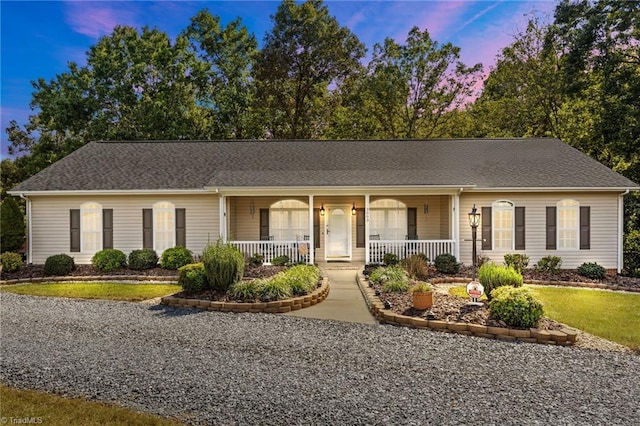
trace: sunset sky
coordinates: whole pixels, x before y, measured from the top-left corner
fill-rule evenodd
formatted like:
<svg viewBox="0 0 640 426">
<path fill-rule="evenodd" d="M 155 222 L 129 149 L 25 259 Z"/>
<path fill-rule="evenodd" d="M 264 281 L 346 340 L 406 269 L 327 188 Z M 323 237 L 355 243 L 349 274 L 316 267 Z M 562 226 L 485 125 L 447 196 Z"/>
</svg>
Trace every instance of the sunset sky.
<svg viewBox="0 0 640 426">
<path fill-rule="evenodd" d="M 31 82 L 41 77 L 48 80 L 67 70 L 67 63 L 73 61 L 85 65 L 85 53 L 100 37 L 110 34 L 115 25 L 126 25 L 138 28 L 145 26 L 156 27 L 174 37 L 188 25 L 190 18 L 203 8 L 208 8 L 212 14 L 220 16 L 223 25 L 239 16 L 260 43 L 272 26 L 271 18 L 280 2 L 276 1 L 113 1 L 2 1 L 0 5 L 1 25 L 1 96 L 2 156 L 6 156 L 7 138 L 5 129 L 11 119 L 23 124 L 32 112 L 29 107 L 32 90 Z M 430 1 L 325 1 L 331 15 L 335 16 L 340 24 L 351 29 L 367 47 L 370 52 L 373 45 L 389 36 L 402 43 L 413 26 L 428 30 L 432 38 L 441 43 L 451 42 L 461 48 L 462 61 L 469 65 L 481 62 L 487 73 L 500 50 L 512 42 L 513 35 L 524 29 L 529 15 L 535 13 L 551 22 L 556 1 Z"/>
</svg>

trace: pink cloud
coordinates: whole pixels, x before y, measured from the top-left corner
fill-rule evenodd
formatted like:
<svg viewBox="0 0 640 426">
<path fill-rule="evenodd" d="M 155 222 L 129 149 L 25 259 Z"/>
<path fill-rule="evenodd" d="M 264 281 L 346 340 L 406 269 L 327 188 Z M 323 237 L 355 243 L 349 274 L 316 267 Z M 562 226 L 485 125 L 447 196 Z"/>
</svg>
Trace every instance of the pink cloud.
<svg viewBox="0 0 640 426">
<path fill-rule="evenodd" d="M 136 22 L 136 13 L 132 8 L 132 3 L 126 2 L 66 2 L 66 7 L 65 20 L 75 32 L 88 36 L 95 39 L 107 34 L 111 33 L 115 26 L 122 25 L 138 26 Z"/>
</svg>

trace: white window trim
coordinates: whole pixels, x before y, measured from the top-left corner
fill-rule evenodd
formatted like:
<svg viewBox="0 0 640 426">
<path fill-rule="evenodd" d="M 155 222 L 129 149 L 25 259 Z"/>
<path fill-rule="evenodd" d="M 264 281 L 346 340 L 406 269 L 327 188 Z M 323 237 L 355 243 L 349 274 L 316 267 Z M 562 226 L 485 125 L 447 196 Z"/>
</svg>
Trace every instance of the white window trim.
<svg viewBox="0 0 640 426">
<path fill-rule="evenodd" d="M 175 247 L 175 205 L 168 201 L 158 201 L 153 206 L 153 215 L 152 219 L 153 227 L 153 246 L 155 251 L 156 251 L 160 257 L 164 251 L 168 248 Z M 164 212 L 171 212 L 173 216 L 173 221 L 171 222 L 170 243 L 167 247 L 162 250 L 159 249 L 158 244 L 158 240 L 157 235 L 158 231 L 157 220 L 156 221 L 157 214 L 161 213 Z M 163 230 L 163 232 L 168 232 L 168 230 Z"/>
<path fill-rule="evenodd" d="M 556 233 L 556 246 L 558 251 L 578 251 L 580 248 L 580 204 L 577 200 L 571 199 L 564 199 L 557 202 L 556 207 L 556 222 L 557 226 Z M 561 228 L 560 221 L 561 211 L 571 211 L 571 210 L 575 211 L 575 226 L 573 227 Z M 562 231 L 571 231 L 575 233 L 575 246 L 571 247 L 562 247 L 560 243 L 561 241 L 560 235 Z M 568 205 L 561 205 L 568 202 L 572 204 Z"/>
<path fill-rule="evenodd" d="M 404 221 L 403 227 L 397 228 L 401 237 L 398 241 L 403 241 L 405 236 L 408 234 L 407 213 L 408 208 L 406 204 L 401 201 L 393 199 L 379 199 L 370 203 L 369 214 L 371 218 L 373 212 L 380 211 L 384 212 L 384 228 L 375 228 L 370 222 L 369 228 L 369 232 L 375 234 L 379 232 L 382 233 L 387 234 L 390 228 L 388 227 L 389 221 L 388 217 L 390 212 L 404 211 L 405 220 Z M 390 206 L 376 207 L 376 204 L 385 201 L 391 201 L 397 204 L 395 206 Z M 381 237 L 382 240 L 387 239 Z M 382 229 L 383 232 L 378 231 Z"/>
<path fill-rule="evenodd" d="M 491 226 L 492 236 L 492 250 L 508 250 L 513 251 L 515 246 L 515 205 L 512 201 L 506 200 L 497 200 L 492 203 L 492 212 L 491 216 L 492 222 Z M 496 233 L 498 230 L 496 223 L 497 211 L 511 211 L 511 240 L 509 248 L 501 247 L 496 247 L 496 243 L 498 240 L 496 237 Z M 508 203 L 511 207 L 502 206 L 503 203 Z M 506 228 L 500 228 L 500 230 L 506 230 Z"/>
<path fill-rule="evenodd" d="M 80 207 L 80 253 L 95 253 L 103 249 L 103 207 L 99 202 L 84 202 Z M 84 217 L 85 213 L 98 213 L 98 231 L 89 231 L 85 230 L 84 221 Z M 97 250 L 85 250 L 85 232 L 91 232 L 98 235 L 98 245 Z"/>
</svg>

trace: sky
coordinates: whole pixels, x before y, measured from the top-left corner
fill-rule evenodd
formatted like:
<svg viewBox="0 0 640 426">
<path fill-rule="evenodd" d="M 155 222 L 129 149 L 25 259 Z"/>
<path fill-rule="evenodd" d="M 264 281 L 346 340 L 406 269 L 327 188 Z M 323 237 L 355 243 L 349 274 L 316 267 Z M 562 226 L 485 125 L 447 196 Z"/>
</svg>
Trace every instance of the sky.
<svg viewBox="0 0 640 426">
<path fill-rule="evenodd" d="M 14 1 L 0 0 L 0 95 L 1 153 L 3 159 L 7 154 L 8 138 L 5 130 L 12 119 L 24 125 L 33 112 L 29 106 L 33 89 L 31 82 L 43 77 L 47 81 L 68 70 L 68 62 L 86 65 L 86 53 L 102 36 L 109 35 L 117 24 L 141 28 L 145 26 L 156 27 L 174 37 L 188 25 L 190 18 L 206 7 L 225 24 L 238 17 L 260 42 L 272 27 L 271 17 L 276 11 L 280 1 Z M 514 35 L 525 29 L 528 16 L 535 13 L 549 21 L 553 19 L 553 11 L 557 2 L 553 0 L 518 1 L 512 0 L 455 0 L 441 1 L 429 0 L 399 1 L 393 0 L 371 1 L 346 0 L 338 1 L 325 0 L 330 13 L 341 25 L 348 27 L 366 46 L 370 55 L 373 45 L 391 37 L 400 43 L 404 42 L 410 29 L 415 26 L 429 31 L 431 38 L 442 44 L 450 42 L 461 48 L 461 60 L 468 66 L 481 62 L 487 74 L 501 49 L 512 43 Z"/>
</svg>

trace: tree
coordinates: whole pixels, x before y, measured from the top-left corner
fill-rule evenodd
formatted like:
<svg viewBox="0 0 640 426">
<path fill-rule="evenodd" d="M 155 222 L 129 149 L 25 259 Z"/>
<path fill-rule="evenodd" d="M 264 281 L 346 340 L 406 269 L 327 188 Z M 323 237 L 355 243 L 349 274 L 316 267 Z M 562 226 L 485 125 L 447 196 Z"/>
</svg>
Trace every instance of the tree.
<svg viewBox="0 0 640 426">
<path fill-rule="evenodd" d="M 365 49 L 363 45 L 351 31 L 345 27 L 340 27 L 335 18 L 330 16 L 327 7 L 319 0 L 310 0 L 298 5 L 292 0 L 284 0 L 279 6 L 276 13 L 272 18 L 274 25 L 270 33 L 266 35 L 263 47 L 257 59 L 254 73 L 257 89 L 256 110 L 263 117 L 270 136 L 277 138 L 310 138 L 319 136 L 326 125 L 328 112 L 325 106 L 328 101 L 329 93 L 337 87 L 357 68 L 358 62 L 364 55 Z"/>
<path fill-rule="evenodd" d="M 0 232 L 1 250 L 3 253 L 8 251 L 15 252 L 23 247 L 25 239 L 25 224 L 23 215 L 14 197 L 6 196 L 0 205 L 0 224 L 1 228 Z"/>
</svg>

